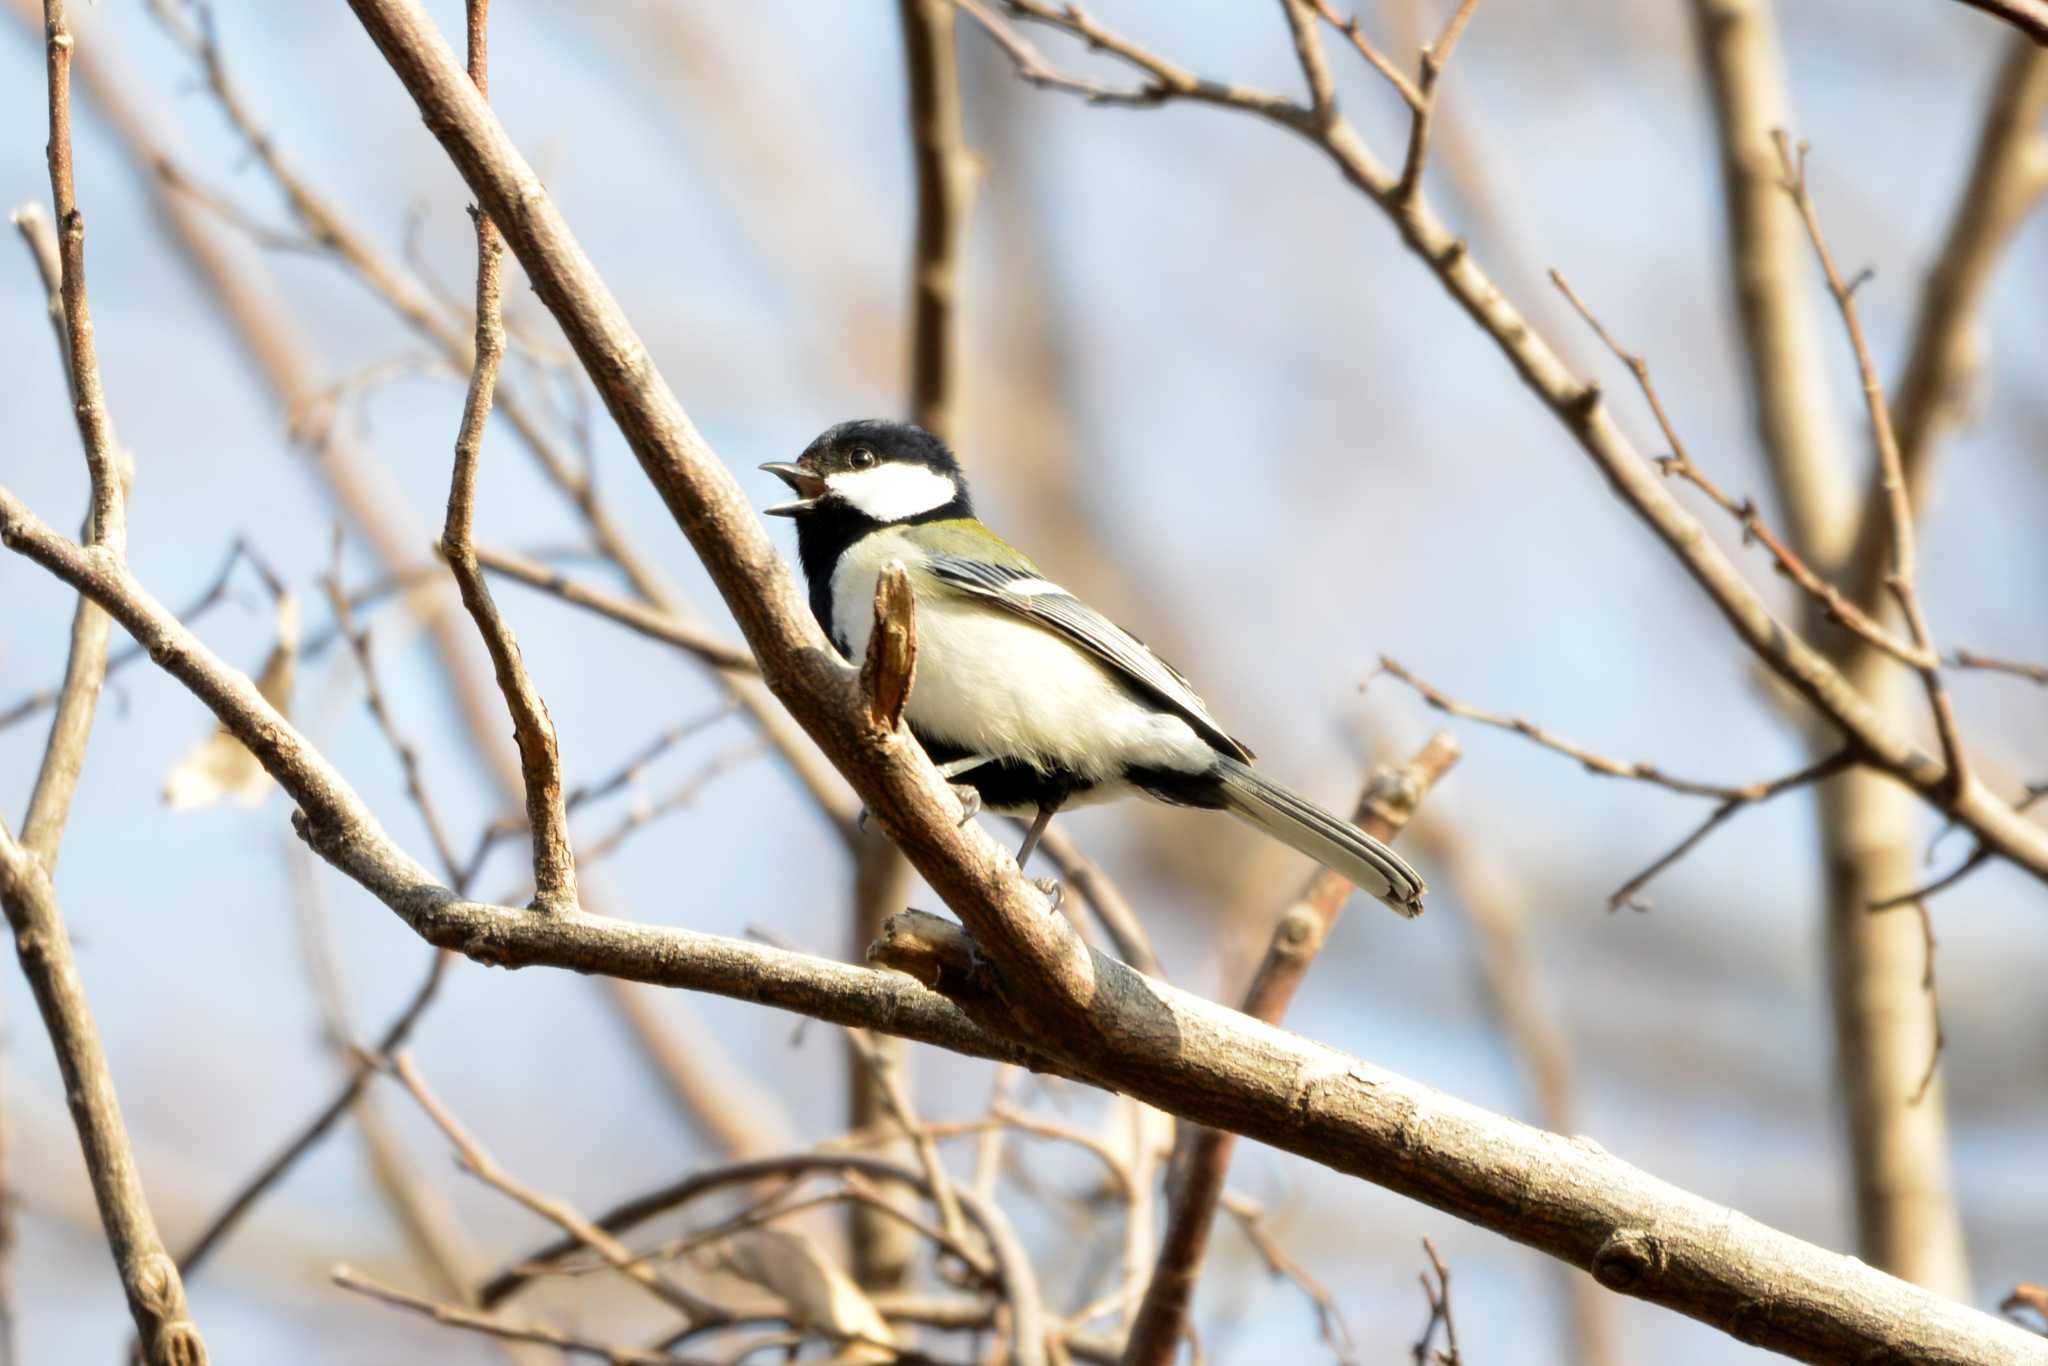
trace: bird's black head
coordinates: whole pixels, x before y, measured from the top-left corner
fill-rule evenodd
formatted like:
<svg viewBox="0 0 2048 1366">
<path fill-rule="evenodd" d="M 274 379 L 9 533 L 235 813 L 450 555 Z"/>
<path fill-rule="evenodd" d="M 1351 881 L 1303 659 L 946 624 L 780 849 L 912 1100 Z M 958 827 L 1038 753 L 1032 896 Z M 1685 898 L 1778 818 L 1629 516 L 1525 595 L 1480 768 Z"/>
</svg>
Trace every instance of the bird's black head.
<svg viewBox="0 0 2048 1366">
<path fill-rule="evenodd" d="M 965 482 L 956 458 L 941 439 L 917 425 L 865 418 L 838 424 L 817 437 L 794 463 L 765 463 L 761 468 L 782 478 L 799 495 L 796 500 L 766 509 L 769 514 L 798 518 L 800 531 L 818 519 L 853 518 L 876 526 L 970 514 Z"/>
<path fill-rule="evenodd" d="M 792 517 L 797 524 L 799 556 L 811 587 L 814 610 L 830 632 L 829 584 L 839 557 L 852 543 L 883 527 L 974 516 L 969 495 L 958 461 L 942 439 L 913 424 L 871 419 L 844 422 L 826 430 L 810 444 L 795 463 L 765 463 L 761 468 L 778 476 L 798 495 L 795 500 L 765 509 L 767 514 Z"/>
</svg>

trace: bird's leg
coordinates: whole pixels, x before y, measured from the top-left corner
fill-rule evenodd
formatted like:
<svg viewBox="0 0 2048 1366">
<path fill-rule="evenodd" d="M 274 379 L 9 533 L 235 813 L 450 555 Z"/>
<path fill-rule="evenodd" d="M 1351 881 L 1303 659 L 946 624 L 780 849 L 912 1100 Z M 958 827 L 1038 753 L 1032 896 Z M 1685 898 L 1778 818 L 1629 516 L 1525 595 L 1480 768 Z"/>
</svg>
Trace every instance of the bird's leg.
<svg viewBox="0 0 2048 1366">
<path fill-rule="evenodd" d="M 978 789 L 969 784 L 949 781 L 959 775 L 993 762 L 992 756 L 972 754 L 936 766 L 940 776 L 948 780 L 954 794 L 961 805 L 962 811 L 958 824 L 964 825 L 978 814 L 982 807 L 982 798 Z"/>
<path fill-rule="evenodd" d="M 1033 822 L 1027 831 L 1017 856 L 1017 863 L 1021 870 L 1037 846 L 1059 803 L 1040 804 Z M 1047 877 L 1033 880 L 1033 884 L 1047 896 L 1050 909 L 1057 909 L 1063 899 L 1063 888 L 1057 879 Z"/>
<path fill-rule="evenodd" d="M 1056 804 L 1041 804 L 1032 823 L 1028 828 L 1016 858 L 1020 869 L 1024 866 L 1039 842 L 1056 808 Z"/>
</svg>

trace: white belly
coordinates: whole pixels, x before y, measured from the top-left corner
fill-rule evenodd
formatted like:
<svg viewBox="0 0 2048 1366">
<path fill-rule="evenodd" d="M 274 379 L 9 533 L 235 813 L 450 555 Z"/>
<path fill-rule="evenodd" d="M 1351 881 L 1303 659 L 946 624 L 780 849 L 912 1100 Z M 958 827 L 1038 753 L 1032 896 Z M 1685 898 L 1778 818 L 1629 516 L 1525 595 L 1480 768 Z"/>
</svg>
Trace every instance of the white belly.
<svg viewBox="0 0 2048 1366">
<path fill-rule="evenodd" d="M 1121 795 L 1123 771 L 1133 766 L 1199 772 L 1213 763 L 1213 750 L 1183 719 L 1132 697 L 1105 666 L 1057 634 L 994 606 L 923 590 L 922 553 L 895 531 L 873 534 L 842 559 L 833 577 L 834 629 L 856 661 L 863 656 L 872 628 L 873 589 L 881 567 L 893 560 L 903 560 L 918 591 L 916 671 L 907 716 L 918 731 L 974 753 L 1022 761 L 1042 771 L 1065 769 L 1098 788 L 1076 795 L 1077 804 Z"/>
</svg>

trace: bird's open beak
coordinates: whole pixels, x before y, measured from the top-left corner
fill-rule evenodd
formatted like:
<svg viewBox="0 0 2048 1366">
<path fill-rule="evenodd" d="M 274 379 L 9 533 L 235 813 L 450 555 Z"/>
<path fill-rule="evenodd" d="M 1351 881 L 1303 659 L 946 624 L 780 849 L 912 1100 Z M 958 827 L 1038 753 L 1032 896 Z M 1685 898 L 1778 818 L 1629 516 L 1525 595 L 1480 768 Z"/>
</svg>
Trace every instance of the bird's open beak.
<svg viewBox="0 0 2048 1366">
<path fill-rule="evenodd" d="M 800 496 L 793 501 L 763 508 L 764 515 L 796 516 L 811 509 L 825 492 L 827 486 L 823 479 L 798 465 L 789 463 L 769 462 L 758 467 L 782 479 Z"/>
</svg>

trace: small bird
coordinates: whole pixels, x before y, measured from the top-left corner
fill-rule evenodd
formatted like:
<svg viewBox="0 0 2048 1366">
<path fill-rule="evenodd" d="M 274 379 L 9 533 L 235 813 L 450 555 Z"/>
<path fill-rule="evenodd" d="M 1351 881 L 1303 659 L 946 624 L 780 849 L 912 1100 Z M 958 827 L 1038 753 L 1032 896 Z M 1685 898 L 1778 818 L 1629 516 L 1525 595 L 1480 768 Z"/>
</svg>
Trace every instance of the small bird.
<svg viewBox="0 0 2048 1366">
<path fill-rule="evenodd" d="M 904 565 L 916 600 L 917 670 L 905 714 L 912 733 L 970 806 L 1033 819 L 1017 858 L 1022 867 L 1056 810 L 1135 794 L 1173 805 L 1224 810 L 1338 873 L 1404 916 L 1420 914 L 1425 885 L 1409 864 L 1376 838 L 1251 768 L 1252 752 L 1223 729 L 1183 676 L 1138 640 L 1047 578 L 1033 561 L 977 520 L 959 463 L 944 441 L 916 425 L 861 419 L 828 428 L 792 463 L 763 464 L 799 496 L 764 511 L 793 518 L 812 611 L 834 644 L 852 660 L 863 656 L 873 627 L 873 598 L 879 573 L 893 561 Z"/>
</svg>

